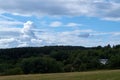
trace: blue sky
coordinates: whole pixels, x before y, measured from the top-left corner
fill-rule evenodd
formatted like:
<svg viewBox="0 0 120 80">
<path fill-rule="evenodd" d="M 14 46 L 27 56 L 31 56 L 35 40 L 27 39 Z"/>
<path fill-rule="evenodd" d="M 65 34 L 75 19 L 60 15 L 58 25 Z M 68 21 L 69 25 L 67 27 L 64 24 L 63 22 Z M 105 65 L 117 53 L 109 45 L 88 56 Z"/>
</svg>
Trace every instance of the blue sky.
<svg viewBox="0 0 120 80">
<path fill-rule="evenodd" d="M 83 46 L 89 47 L 96 46 L 100 46 L 98 45 L 104 46 L 109 44 L 114 45 L 116 45 L 120 43 L 120 13 L 120 1 L 118 0 L 14 0 L 10 1 L 6 0 L 0 0 L 0 48 L 22 47 L 33 46 L 31 47 L 38 46 L 61 45 Z"/>
</svg>

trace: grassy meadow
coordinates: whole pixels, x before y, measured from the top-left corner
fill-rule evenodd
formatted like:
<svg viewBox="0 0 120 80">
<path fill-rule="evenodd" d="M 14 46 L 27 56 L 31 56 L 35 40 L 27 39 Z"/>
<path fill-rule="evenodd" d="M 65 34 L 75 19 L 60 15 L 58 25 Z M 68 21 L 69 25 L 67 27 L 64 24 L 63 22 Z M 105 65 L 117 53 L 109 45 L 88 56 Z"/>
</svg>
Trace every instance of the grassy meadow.
<svg viewBox="0 0 120 80">
<path fill-rule="evenodd" d="M 120 70 L 103 70 L 105 71 L 101 70 L 103 71 L 96 71 L 82 72 L 78 72 L 64 73 L 59 73 L 45 74 L 34 74 L 24 75 L 20 75 L 6 76 L 0 76 L 0 80 L 120 80 Z"/>
</svg>

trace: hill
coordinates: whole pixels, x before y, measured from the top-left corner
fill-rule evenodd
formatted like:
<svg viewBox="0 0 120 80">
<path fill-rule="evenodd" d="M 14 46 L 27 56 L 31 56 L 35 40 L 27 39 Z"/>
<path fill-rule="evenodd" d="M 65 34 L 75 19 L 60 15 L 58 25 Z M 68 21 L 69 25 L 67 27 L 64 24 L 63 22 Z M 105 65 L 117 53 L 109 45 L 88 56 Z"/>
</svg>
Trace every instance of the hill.
<svg viewBox="0 0 120 80">
<path fill-rule="evenodd" d="M 54 46 L 36 47 L 28 47 L 18 48 L 4 49 L 0 49 L 0 75 L 9 75 L 24 74 L 49 73 L 67 72 L 74 72 L 94 70 L 107 69 L 120 69 L 120 45 L 118 45 L 111 47 L 109 44 L 108 46 L 102 47 L 101 46 L 88 48 L 79 46 Z"/>
</svg>

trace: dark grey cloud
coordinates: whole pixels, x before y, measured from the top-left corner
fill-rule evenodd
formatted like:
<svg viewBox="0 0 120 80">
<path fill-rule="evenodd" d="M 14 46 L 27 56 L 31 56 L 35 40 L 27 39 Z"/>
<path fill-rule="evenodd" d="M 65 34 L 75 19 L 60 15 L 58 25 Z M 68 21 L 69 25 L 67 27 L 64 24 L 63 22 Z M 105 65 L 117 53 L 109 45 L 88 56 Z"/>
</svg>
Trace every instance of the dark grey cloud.
<svg viewBox="0 0 120 80">
<path fill-rule="evenodd" d="M 78 37 L 86 38 L 90 37 L 90 34 L 88 33 L 84 33 L 77 36 L 80 36 Z"/>
<path fill-rule="evenodd" d="M 105 16 L 107 17 L 116 18 L 120 18 L 120 13 L 119 15 L 120 11 L 120 6 L 118 9 L 112 10 L 111 11 L 111 12 L 106 14 Z"/>
<path fill-rule="evenodd" d="M 68 14 L 69 13 L 65 7 L 62 3 L 56 0 L 44 0 L 46 1 L 40 0 L 13 0 L 6 3 L 2 3 L 7 0 L 2 0 L 0 1 L 1 5 L 0 3 L 0 8 L 6 11 L 16 13 L 22 14 L 26 14 L 33 15 L 31 14 L 36 15 L 61 15 Z"/>
<path fill-rule="evenodd" d="M 120 3 L 120 0 L 112 0 L 113 2 Z"/>
</svg>

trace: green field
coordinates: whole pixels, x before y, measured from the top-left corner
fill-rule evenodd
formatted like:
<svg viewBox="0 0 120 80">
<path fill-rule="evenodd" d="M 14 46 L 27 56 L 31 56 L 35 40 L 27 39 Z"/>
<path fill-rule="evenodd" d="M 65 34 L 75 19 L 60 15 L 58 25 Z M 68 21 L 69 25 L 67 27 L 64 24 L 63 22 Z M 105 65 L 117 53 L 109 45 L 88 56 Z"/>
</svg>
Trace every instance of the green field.
<svg viewBox="0 0 120 80">
<path fill-rule="evenodd" d="M 47 74 L 36 74 L 22 75 L 7 76 L 0 76 L 0 80 L 120 80 L 120 70 L 106 70 L 102 71 L 95 71 L 83 72 L 79 72 L 65 73 L 61 73 Z"/>
</svg>

